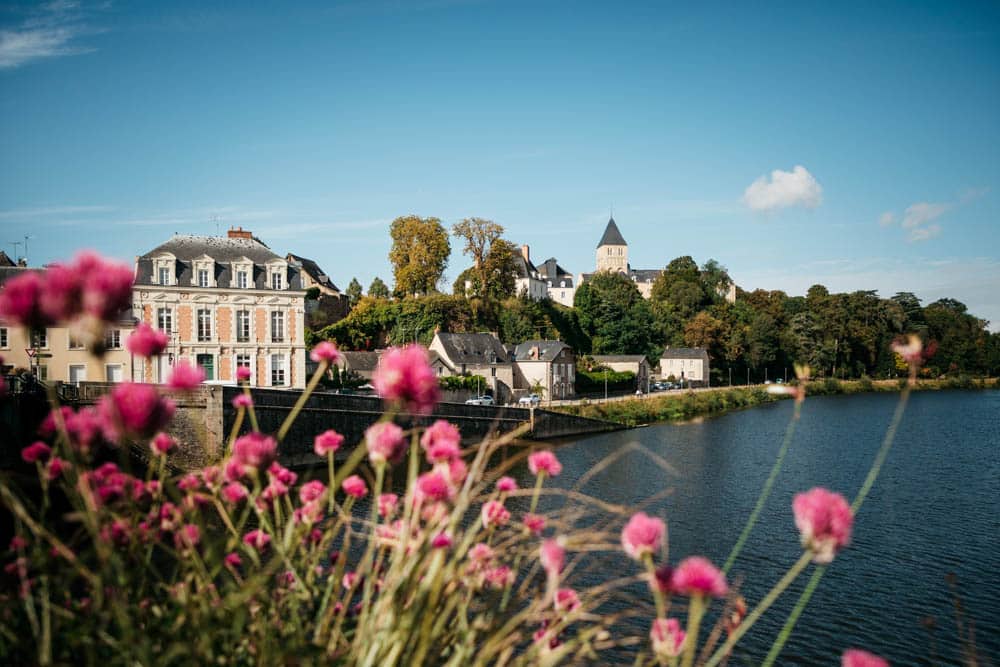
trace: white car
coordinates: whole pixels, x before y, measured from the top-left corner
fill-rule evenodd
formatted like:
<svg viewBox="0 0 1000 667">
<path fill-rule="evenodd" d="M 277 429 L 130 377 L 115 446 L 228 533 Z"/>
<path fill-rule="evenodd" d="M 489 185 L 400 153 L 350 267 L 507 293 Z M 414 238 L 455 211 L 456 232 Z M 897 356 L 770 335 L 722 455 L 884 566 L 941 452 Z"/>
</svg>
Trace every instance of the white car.
<svg viewBox="0 0 1000 667">
<path fill-rule="evenodd" d="M 490 406 L 494 405 L 494 401 L 492 396 L 486 395 L 475 397 L 469 399 L 464 403 L 467 405 L 473 405 Z"/>
<path fill-rule="evenodd" d="M 518 405 L 525 406 L 535 407 L 539 405 L 541 401 L 540 395 L 535 394 L 531 394 L 526 396 L 521 397 L 518 401 Z"/>
</svg>

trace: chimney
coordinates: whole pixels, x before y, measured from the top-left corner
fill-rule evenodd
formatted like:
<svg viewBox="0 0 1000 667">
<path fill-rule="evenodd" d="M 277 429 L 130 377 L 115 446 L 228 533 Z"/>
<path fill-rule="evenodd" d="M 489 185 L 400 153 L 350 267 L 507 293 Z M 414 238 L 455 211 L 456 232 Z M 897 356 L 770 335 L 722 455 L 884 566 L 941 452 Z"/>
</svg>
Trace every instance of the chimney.
<svg viewBox="0 0 1000 667">
<path fill-rule="evenodd" d="M 230 228 L 227 235 L 229 239 L 238 238 L 243 239 L 252 240 L 252 232 L 247 230 L 243 230 L 241 226 L 235 228 Z"/>
<path fill-rule="evenodd" d="M 521 245 L 521 253 L 523 257 L 526 262 L 530 262 L 530 250 L 528 244 Z"/>
</svg>

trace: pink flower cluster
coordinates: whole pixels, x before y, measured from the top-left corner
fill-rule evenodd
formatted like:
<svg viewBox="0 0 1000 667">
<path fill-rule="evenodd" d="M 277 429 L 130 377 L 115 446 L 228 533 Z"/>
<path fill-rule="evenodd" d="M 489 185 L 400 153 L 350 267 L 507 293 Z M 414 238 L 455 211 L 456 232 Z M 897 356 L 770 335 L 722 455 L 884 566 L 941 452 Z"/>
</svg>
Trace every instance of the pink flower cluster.
<svg viewBox="0 0 1000 667">
<path fill-rule="evenodd" d="M 335 453 L 342 445 L 344 441 L 344 436 L 331 429 L 323 432 L 315 437 L 314 442 L 314 451 L 318 457 L 325 457 L 329 454 Z"/>
<path fill-rule="evenodd" d="M 257 470 L 263 469 L 270 465 L 277 457 L 277 443 L 272 437 L 256 432 L 252 432 L 237 439 L 234 444 L 232 460 L 242 467 Z M 238 477 L 243 477 L 241 473 Z"/>
<path fill-rule="evenodd" d="M 125 382 L 114 387 L 109 394 L 102 397 L 98 405 L 98 413 L 101 419 L 101 430 L 108 441 L 121 444 L 123 440 L 131 438 L 145 440 L 152 437 L 166 426 L 174 414 L 175 404 L 169 399 L 162 397 L 155 386 Z"/>
<path fill-rule="evenodd" d="M 551 451 L 543 450 L 531 454 L 528 458 L 528 466 L 531 473 L 535 475 L 544 474 L 550 477 L 558 476 L 562 470 L 562 465 Z"/>
<path fill-rule="evenodd" d="M 152 327 L 145 322 L 139 324 L 126 341 L 126 348 L 131 354 L 142 357 L 149 358 L 162 354 L 168 345 L 169 339 L 167 334 Z"/>
<path fill-rule="evenodd" d="M 666 525 L 661 519 L 650 517 L 642 511 L 632 516 L 622 531 L 621 540 L 623 548 L 627 555 L 636 560 L 641 560 L 654 554 L 659 548 L 666 530 Z"/>
<path fill-rule="evenodd" d="M 842 667 L 889 667 L 889 662 L 878 656 L 868 652 L 858 649 L 850 649 L 845 651 L 842 655 L 841 663 Z"/>
<path fill-rule="evenodd" d="M 319 363 L 336 364 L 341 358 L 341 354 L 336 346 L 332 343 L 324 340 L 314 347 L 310 353 L 310 359 L 314 362 Z"/>
<path fill-rule="evenodd" d="M 672 573 L 670 583 L 671 590 L 675 593 L 688 596 L 703 595 L 709 595 L 715 597 L 724 597 L 729 590 L 724 576 L 720 570 L 704 557 L 692 556 L 681 561 Z"/>
<path fill-rule="evenodd" d="M 675 618 L 658 618 L 653 621 L 650 633 L 653 649 L 657 657 L 666 659 L 675 658 L 681 654 L 686 634 L 681 628 L 680 622 Z"/>
<path fill-rule="evenodd" d="M 429 414 L 439 399 L 440 392 L 437 378 L 429 364 L 426 350 L 420 345 L 412 345 L 402 348 L 392 348 L 383 355 L 375 372 L 372 381 L 379 396 L 388 401 L 404 405 L 413 413 Z"/>
<path fill-rule="evenodd" d="M 817 486 L 808 492 L 797 494 L 793 501 L 793 510 L 796 526 L 800 532 L 803 547 L 812 550 L 814 554 L 813 562 L 823 564 L 831 562 L 837 552 L 849 543 L 852 529 L 853 515 L 845 498 L 841 495 Z"/>
<path fill-rule="evenodd" d="M 365 432 L 365 440 L 368 451 L 369 459 L 372 464 L 380 465 L 387 462 L 396 463 L 400 461 L 405 451 L 405 442 L 402 429 L 398 426 L 390 422 L 379 422 L 369 427 Z"/>
<path fill-rule="evenodd" d="M 46 326 L 62 322 L 70 322 L 84 315 L 101 322 L 111 321 L 130 306 L 134 271 L 127 265 L 108 261 L 91 252 L 81 252 L 70 263 L 53 265 L 43 272 L 26 272 L 7 282 L 0 296 L 0 317 L 25 327 Z"/>
</svg>

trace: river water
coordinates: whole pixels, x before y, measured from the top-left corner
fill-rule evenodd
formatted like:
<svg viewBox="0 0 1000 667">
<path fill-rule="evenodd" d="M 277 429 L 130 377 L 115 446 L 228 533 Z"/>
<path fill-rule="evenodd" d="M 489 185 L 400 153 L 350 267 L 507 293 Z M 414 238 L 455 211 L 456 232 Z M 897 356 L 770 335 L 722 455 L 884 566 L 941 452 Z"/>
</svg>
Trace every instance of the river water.
<svg viewBox="0 0 1000 667">
<path fill-rule="evenodd" d="M 1000 392 L 946 392 L 913 393 L 893 449 L 870 495 L 856 517 L 852 545 L 834 560 L 777 664 L 837 664 L 844 647 L 862 647 L 885 656 L 894 664 L 958 664 L 960 656 L 956 629 L 955 598 L 945 578 L 949 573 L 957 575 L 957 590 L 967 621 L 974 621 L 978 653 L 996 665 L 1000 651 Z M 635 504 L 669 487 L 674 492 L 647 509 L 669 521 L 670 561 L 700 553 L 721 565 L 737 537 L 772 466 L 794 404 L 789 400 L 690 424 L 664 424 L 580 439 L 559 448 L 564 471 L 558 482 L 569 485 L 597 463 L 628 444 L 636 442 L 666 459 L 675 470 L 669 473 L 635 451 L 618 460 L 585 486 L 584 491 L 609 502 Z M 743 591 L 751 608 L 801 553 L 791 511 L 792 495 L 818 485 L 843 493 L 850 501 L 861 486 L 888 426 L 899 397 L 889 394 L 808 398 L 794 440 L 771 497 L 731 574 L 744 579 Z M 763 658 L 809 576 L 805 574 L 742 641 L 732 664 L 756 664 Z"/>
</svg>

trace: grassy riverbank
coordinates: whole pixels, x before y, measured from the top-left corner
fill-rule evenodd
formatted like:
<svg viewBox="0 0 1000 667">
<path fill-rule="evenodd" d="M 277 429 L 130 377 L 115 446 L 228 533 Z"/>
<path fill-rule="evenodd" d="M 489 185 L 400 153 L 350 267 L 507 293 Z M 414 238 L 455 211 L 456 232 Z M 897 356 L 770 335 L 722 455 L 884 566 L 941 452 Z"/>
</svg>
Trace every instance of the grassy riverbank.
<svg viewBox="0 0 1000 667">
<path fill-rule="evenodd" d="M 659 421 L 682 421 L 703 416 L 717 415 L 728 411 L 750 407 L 789 397 L 769 394 L 763 386 L 747 387 L 725 387 L 683 392 L 677 392 L 627 400 L 602 403 L 581 403 L 576 405 L 556 406 L 551 409 L 581 416 L 611 421 L 629 426 Z M 806 395 L 827 395 L 878 392 L 896 392 L 902 387 L 901 381 L 893 380 L 874 381 L 867 379 L 840 381 L 833 378 L 809 383 Z M 941 380 L 920 380 L 915 389 L 931 391 L 949 389 L 998 389 L 998 378 L 982 379 L 960 377 Z"/>
</svg>

